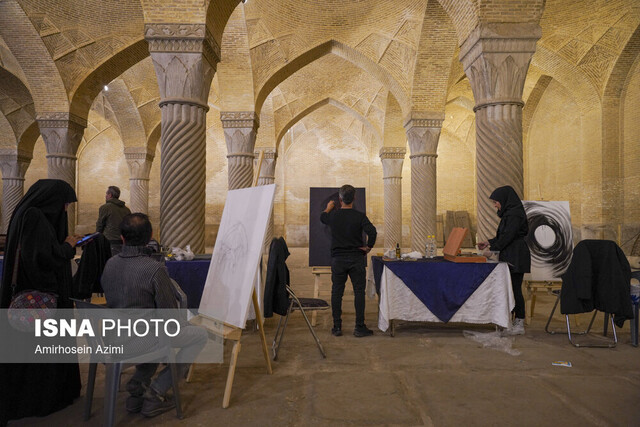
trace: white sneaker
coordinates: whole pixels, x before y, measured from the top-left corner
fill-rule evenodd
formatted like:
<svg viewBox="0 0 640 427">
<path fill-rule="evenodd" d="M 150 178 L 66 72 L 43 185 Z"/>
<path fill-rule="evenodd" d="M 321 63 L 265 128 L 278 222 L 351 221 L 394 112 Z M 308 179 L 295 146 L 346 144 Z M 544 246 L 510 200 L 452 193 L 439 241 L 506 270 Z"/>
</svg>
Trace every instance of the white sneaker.
<svg viewBox="0 0 640 427">
<path fill-rule="evenodd" d="M 510 328 L 506 329 L 502 331 L 502 335 L 505 336 L 523 335 L 525 334 L 524 325 L 524 319 L 516 318 L 515 318 Z"/>
</svg>

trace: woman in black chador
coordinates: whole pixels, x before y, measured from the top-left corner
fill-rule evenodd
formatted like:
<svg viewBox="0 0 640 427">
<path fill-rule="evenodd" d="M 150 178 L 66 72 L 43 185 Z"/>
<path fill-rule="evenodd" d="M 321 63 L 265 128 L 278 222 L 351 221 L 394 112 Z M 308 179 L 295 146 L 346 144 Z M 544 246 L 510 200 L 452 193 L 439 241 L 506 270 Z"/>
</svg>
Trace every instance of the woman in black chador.
<svg viewBox="0 0 640 427">
<path fill-rule="evenodd" d="M 497 215 L 501 218 L 497 231 L 496 237 L 485 242 L 478 243 L 478 249 L 489 249 L 493 251 L 499 251 L 499 261 L 508 262 L 515 301 L 514 313 L 515 317 L 511 327 L 504 333 L 508 335 L 524 335 L 525 304 L 522 292 L 522 285 L 524 273 L 530 272 L 531 257 L 529 249 L 524 239 L 528 232 L 528 226 L 527 217 L 520 199 L 514 189 L 508 185 L 496 189 L 490 196 L 497 211 Z"/>
<path fill-rule="evenodd" d="M 20 249 L 16 292 L 32 289 L 58 294 L 58 308 L 73 308 L 73 303 L 69 300 L 72 280 L 70 263 L 75 254 L 76 236 L 68 236 L 67 206 L 77 200 L 73 188 L 63 180 L 45 179 L 34 183 L 14 210 L 8 230 L 0 295 L 0 308 L 8 309 L 12 296 L 12 278 L 18 245 Z M 70 405 L 80 394 L 81 385 L 78 364 L 74 363 L 59 364 L 0 364 L 0 425 L 5 425 L 10 420 L 33 416 L 44 416 Z M 6 328 L 6 321 L 1 335 L 7 340 L 13 334 L 22 333 Z"/>
</svg>

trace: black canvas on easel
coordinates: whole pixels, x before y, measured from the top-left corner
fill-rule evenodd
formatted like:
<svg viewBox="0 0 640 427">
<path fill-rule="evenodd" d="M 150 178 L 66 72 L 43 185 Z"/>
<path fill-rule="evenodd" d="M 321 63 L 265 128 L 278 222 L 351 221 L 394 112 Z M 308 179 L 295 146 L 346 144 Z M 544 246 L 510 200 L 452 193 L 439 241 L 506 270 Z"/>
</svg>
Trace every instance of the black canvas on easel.
<svg viewBox="0 0 640 427">
<path fill-rule="evenodd" d="M 310 187 L 309 208 L 309 266 L 331 266 L 331 233 L 329 227 L 321 223 L 320 216 L 330 200 L 334 200 L 337 209 L 339 206 L 338 187 Z M 366 201 L 365 188 L 356 188 L 356 194 L 353 208 L 366 214 Z"/>
</svg>

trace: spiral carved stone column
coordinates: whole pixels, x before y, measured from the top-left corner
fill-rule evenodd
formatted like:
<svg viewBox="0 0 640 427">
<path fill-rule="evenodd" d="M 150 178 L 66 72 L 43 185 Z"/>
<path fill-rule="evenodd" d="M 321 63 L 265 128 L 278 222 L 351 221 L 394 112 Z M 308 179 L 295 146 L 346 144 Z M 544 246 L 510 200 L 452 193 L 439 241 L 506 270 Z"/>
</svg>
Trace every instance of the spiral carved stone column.
<svg viewBox="0 0 640 427">
<path fill-rule="evenodd" d="M 275 171 L 277 156 L 276 150 L 267 149 L 263 150 L 264 154 L 262 163 L 260 169 L 257 184 L 258 186 L 265 185 L 269 185 L 275 183 Z M 274 216 L 272 210 L 268 223 L 263 246 L 263 254 L 268 255 L 270 244 L 274 236 Z M 256 151 L 254 154 L 256 159 L 258 159 L 260 151 Z"/>
<path fill-rule="evenodd" d="M 383 169 L 384 193 L 384 249 L 395 248 L 398 243 L 402 248 L 402 170 L 406 149 L 401 147 L 384 147 L 379 151 Z"/>
<path fill-rule="evenodd" d="M 228 161 L 228 190 L 251 187 L 253 183 L 253 172 L 254 152 L 257 130 L 259 126 L 259 120 L 254 112 L 221 112 L 221 117 L 228 153 L 227 157 Z"/>
<path fill-rule="evenodd" d="M 149 195 L 149 179 L 150 171 L 153 160 L 153 155 L 147 152 L 146 147 L 131 147 L 124 150 L 125 157 L 129 168 L 130 176 L 130 199 L 129 204 L 132 212 L 137 212 L 148 213 Z"/>
<path fill-rule="evenodd" d="M 67 181 L 75 190 L 77 161 L 76 153 L 82 139 L 84 130 L 87 125 L 87 121 L 70 113 L 60 112 L 38 114 L 36 118 L 46 147 L 47 153 L 48 177 L 52 179 L 59 179 Z M 76 208 L 75 204 L 71 204 L 67 211 L 70 233 L 74 233 L 76 220 L 75 215 Z"/>
<path fill-rule="evenodd" d="M 412 199 L 411 206 L 412 217 L 411 222 L 412 228 L 411 233 L 412 237 L 411 248 L 414 251 L 424 252 L 425 243 L 428 235 L 436 234 L 436 206 L 437 202 L 436 183 L 436 169 L 437 147 L 443 119 L 443 114 L 437 113 L 426 113 L 417 117 L 411 116 L 405 124 L 405 128 L 411 153 L 411 195 Z"/>
<path fill-rule="evenodd" d="M 195 253 L 204 253 L 205 205 L 205 183 L 206 113 L 208 109 L 207 101 L 211 82 L 220 58 L 220 48 L 204 24 L 146 24 L 145 32 L 159 85 L 161 100 L 159 104 L 162 116 L 161 159 L 160 236 L 163 245 L 184 247 L 189 244 Z"/>
<path fill-rule="evenodd" d="M 0 151 L 0 169 L 2 173 L 3 188 L 2 205 L 2 233 L 6 234 L 8 229 L 9 223 L 14 210 L 24 194 L 24 177 L 31 160 L 31 155 L 14 149 L 8 150 L 4 149 Z"/>
<path fill-rule="evenodd" d="M 478 238 L 484 240 L 494 235 L 499 220 L 488 198 L 495 188 L 506 185 L 512 186 L 520 197 L 524 196 L 522 129 L 522 92 L 529 64 L 541 32 L 540 27 L 533 23 L 508 24 L 480 24 L 463 44 L 460 51 L 460 59 L 471 84 L 476 104 L 474 110 L 476 114 L 476 167 Z"/>
</svg>

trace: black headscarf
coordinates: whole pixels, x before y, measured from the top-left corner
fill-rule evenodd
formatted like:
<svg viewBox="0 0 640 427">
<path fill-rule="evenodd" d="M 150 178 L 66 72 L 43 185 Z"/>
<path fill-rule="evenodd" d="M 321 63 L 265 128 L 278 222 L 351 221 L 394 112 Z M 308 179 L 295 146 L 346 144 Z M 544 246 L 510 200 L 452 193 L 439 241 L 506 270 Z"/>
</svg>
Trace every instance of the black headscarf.
<svg viewBox="0 0 640 427">
<path fill-rule="evenodd" d="M 496 189 L 490 194 L 490 199 L 499 202 L 501 207 L 497 212 L 498 217 L 509 216 L 518 216 L 526 218 L 526 214 L 520 198 L 511 186 L 504 186 Z"/>
<path fill-rule="evenodd" d="M 40 210 L 54 228 L 58 242 L 62 243 L 68 235 L 68 223 L 67 214 L 64 208 L 66 203 L 70 203 L 78 201 L 74 190 L 66 181 L 54 179 L 41 179 L 34 183 L 20 201 L 13 212 L 8 229 L 4 259 L 4 266 L 2 280 L 2 289 L 1 294 L 3 303 L 6 302 L 7 293 L 11 288 L 11 283 L 16 253 L 19 242 L 25 214 L 28 209 L 35 208 Z"/>
</svg>

